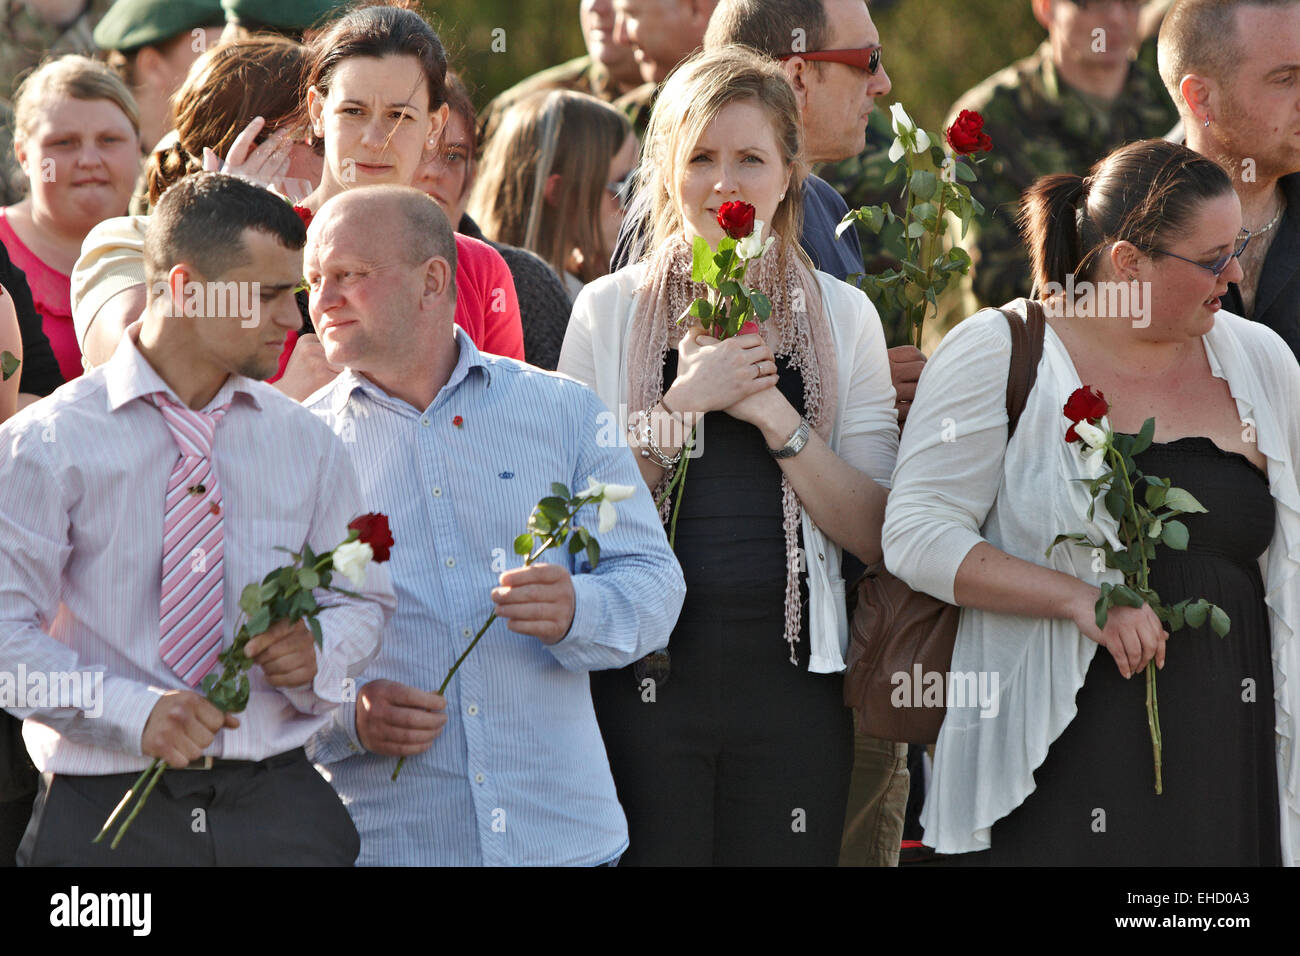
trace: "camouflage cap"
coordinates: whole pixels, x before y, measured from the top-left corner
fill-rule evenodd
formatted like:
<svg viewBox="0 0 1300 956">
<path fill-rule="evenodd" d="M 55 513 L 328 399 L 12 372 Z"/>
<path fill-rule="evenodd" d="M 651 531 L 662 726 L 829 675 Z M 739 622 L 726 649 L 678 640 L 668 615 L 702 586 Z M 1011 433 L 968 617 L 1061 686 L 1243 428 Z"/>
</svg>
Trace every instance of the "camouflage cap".
<svg viewBox="0 0 1300 956">
<path fill-rule="evenodd" d="M 260 25 L 283 30 L 301 31 L 320 26 L 327 21 L 343 14 L 351 4 L 352 0 L 220 0 L 227 22 Z"/>
<path fill-rule="evenodd" d="M 225 22 L 222 6 L 218 0 L 117 0 L 94 29 L 92 36 L 96 45 L 103 50 L 129 51 L 148 45 L 155 45 L 196 28 L 208 26 L 220 26 Z"/>
</svg>

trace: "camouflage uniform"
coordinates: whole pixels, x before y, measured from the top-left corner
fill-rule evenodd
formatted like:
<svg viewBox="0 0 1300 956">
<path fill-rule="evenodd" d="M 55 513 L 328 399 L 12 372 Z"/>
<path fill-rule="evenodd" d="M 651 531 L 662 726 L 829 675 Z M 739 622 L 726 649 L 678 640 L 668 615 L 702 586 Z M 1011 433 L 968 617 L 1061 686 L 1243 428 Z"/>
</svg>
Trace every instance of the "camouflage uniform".
<svg viewBox="0 0 1300 956">
<path fill-rule="evenodd" d="M 91 36 L 94 26 L 110 7 L 112 0 L 90 0 L 82 14 L 67 25 L 52 25 L 39 18 L 22 0 L 0 0 L 0 205 L 8 205 L 18 201 L 26 193 L 27 181 L 13 153 L 13 130 L 12 97 L 21 79 L 45 58 L 71 53 L 92 54 L 95 49 Z"/>
<path fill-rule="evenodd" d="M 1085 175 L 1092 165 L 1115 148 L 1130 141 L 1165 136 L 1179 118 L 1157 75 L 1136 62 L 1117 101 L 1108 104 L 1063 84 L 1052 61 L 1047 42 L 1036 53 L 997 73 L 964 95 L 954 106 L 945 129 L 963 108 L 978 111 L 985 119 L 984 129 L 993 140 L 993 150 L 978 169 L 979 181 L 971 189 L 987 213 L 973 224 L 966 245 L 975 260 L 965 289 L 974 296 L 967 304 L 967 315 L 980 306 L 996 306 L 1029 292 L 1032 283 L 1029 262 L 1016 223 L 1020 196 L 1038 177 L 1059 171 Z"/>
<path fill-rule="evenodd" d="M 492 100 L 479 117 L 479 139 L 482 144 L 494 133 L 503 115 L 510 106 L 529 95 L 546 90 L 558 89 L 579 92 L 594 96 L 629 113 L 629 119 L 635 122 L 624 101 L 633 98 L 630 102 L 637 102 L 637 94 L 642 92 L 644 86 L 623 96 L 619 95 L 617 89 L 611 82 L 606 70 L 587 54 L 527 77 Z M 648 102 L 649 94 L 644 94 L 642 98 Z"/>
</svg>

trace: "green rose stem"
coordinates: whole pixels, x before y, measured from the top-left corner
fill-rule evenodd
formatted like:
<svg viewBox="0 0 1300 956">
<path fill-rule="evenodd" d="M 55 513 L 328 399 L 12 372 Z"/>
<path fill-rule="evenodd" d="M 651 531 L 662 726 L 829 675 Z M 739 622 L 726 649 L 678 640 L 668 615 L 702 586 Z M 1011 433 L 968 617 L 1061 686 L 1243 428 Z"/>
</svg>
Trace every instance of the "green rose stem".
<svg viewBox="0 0 1300 956">
<path fill-rule="evenodd" d="M 684 488 L 685 478 L 690 459 L 689 452 L 693 450 L 696 431 L 694 426 L 683 447 L 684 453 L 680 468 L 676 472 L 655 502 L 656 509 L 662 506 L 663 501 L 670 495 Z M 682 497 L 679 493 L 674 500 L 668 537 L 671 549 L 674 545 L 676 525 Z"/>
<path fill-rule="evenodd" d="M 1154 658 L 1145 666 L 1146 694 L 1145 699 L 1149 730 L 1152 742 L 1155 779 L 1155 794 L 1162 795 L 1162 745 L 1156 688 L 1156 667 Z M 1132 484 L 1122 457 L 1112 445 L 1107 447 L 1107 456 L 1111 461 L 1113 472 L 1123 477 L 1123 491 L 1129 514 L 1137 515 L 1137 511 Z M 1149 567 L 1144 548 L 1138 547 L 1139 566 L 1137 587 L 1144 596 L 1149 590 Z M 1132 529 L 1124 522 L 1122 529 L 1125 536 L 1126 549 L 1131 553 L 1133 549 Z"/>
<path fill-rule="evenodd" d="M 523 566 L 530 567 L 548 550 L 564 540 L 578 511 L 587 504 L 601 500 L 600 496 L 584 496 L 579 498 L 576 507 L 572 507 L 558 527 L 551 530 L 538 548 L 527 556 Z M 498 617 L 497 611 L 493 611 L 481 627 L 465 650 L 457 659 L 436 691 L 439 696 L 443 696 L 452 678 L 485 633 Z M 396 781 L 407 757 L 403 756 L 399 759 L 390 779 Z"/>
</svg>

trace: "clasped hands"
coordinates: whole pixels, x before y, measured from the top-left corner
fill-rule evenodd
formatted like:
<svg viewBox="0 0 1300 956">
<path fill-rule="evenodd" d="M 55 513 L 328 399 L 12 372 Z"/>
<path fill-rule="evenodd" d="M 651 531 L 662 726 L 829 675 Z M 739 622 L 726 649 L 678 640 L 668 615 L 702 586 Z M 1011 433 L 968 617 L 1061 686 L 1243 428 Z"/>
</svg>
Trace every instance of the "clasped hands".
<svg viewBox="0 0 1300 956">
<path fill-rule="evenodd" d="M 777 366 L 774 355 L 761 334 L 752 333 L 742 334 L 722 340 L 712 337 L 696 324 L 687 331 L 678 346 L 679 356 L 677 377 L 664 397 L 673 410 L 698 415 L 711 411 L 723 411 L 735 418 L 762 427 L 760 421 L 780 404 L 789 404 L 779 390 L 774 388 L 778 380 Z"/>
</svg>

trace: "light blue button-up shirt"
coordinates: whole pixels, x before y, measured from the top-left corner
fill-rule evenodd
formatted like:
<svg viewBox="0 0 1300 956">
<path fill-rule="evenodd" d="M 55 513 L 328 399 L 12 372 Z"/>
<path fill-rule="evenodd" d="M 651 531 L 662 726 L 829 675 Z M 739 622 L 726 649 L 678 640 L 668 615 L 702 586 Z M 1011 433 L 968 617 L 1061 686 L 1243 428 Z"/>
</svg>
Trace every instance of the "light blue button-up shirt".
<svg viewBox="0 0 1300 956">
<path fill-rule="evenodd" d="M 615 858 L 627 848 L 627 829 L 592 706 L 587 671 L 621 667 L 667 644 L 686 590 L 649 493 L 615 421 L 594 394 L 578 382 L 478 350 L 458 328 L 459 359 L 450 378 L 427 409 L 418 410 L 349 370 L 304 403 L 332 427 L 352 454 L 367 503 L 390 516 L 395 540 L 389 568 L 399 600 L 379 654 L 358 683 L 386 678 L 433 691 L 494 608 L 489 594 L 502 571 L 523 565 L 511 548 L 535 505 L 557 480 L 576 492 L 596 480 L 635 486 L 635 496 L 617 504 L 617 526 L 598 537 L 602 553 L 596 570 L 560 546 L 541 559 L 562 564 L 574 575 L 575 614 L 568 636 L 551 646 L 495 621 L 446 689 L 448 724 L 427 752 L 407 760 L 398 781 L 389 780 L 397 759 L 363 752 L 355 731 L 355 703 L 346 704 L 307 749 L 348 806 L 363 840 L 358 865 L 593 865 Z M 598 509 L 588 505 L 577 518 L 595 534 Z"/>
</svg>

